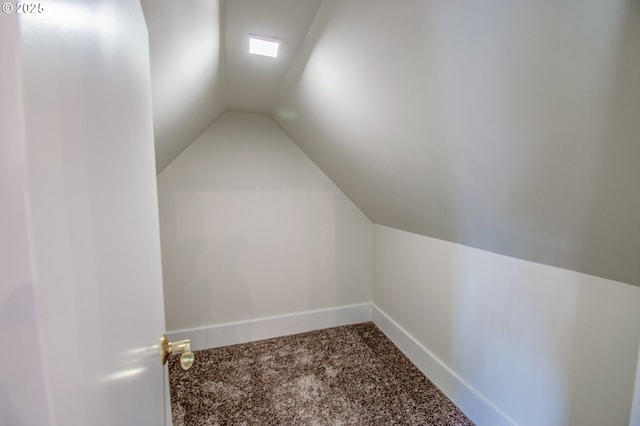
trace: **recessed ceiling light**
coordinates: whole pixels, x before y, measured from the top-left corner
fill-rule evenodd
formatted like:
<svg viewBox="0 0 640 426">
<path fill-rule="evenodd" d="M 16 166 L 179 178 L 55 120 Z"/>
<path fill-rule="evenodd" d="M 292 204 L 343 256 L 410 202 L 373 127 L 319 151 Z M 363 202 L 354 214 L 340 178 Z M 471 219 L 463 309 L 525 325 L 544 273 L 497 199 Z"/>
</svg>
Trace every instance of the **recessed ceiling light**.
<svg viewBox="0 0 640 426">
<path fill-rule="evenodd" d="M 272 57 L 277 57 L 280 41 L 280 40 L 253 35 L 249 35 L 249 50 L 251 54 L 254 54 Z"/>
</svg>

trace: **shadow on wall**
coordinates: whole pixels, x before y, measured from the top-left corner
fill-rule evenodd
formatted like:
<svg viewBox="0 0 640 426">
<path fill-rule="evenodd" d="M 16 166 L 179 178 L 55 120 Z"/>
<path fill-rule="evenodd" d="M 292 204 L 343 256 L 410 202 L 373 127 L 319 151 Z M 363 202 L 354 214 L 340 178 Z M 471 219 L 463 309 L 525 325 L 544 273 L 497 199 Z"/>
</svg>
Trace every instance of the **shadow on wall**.
<svg viewBox="0 0 640 426">
<path fill-rule="evenodd" d="M 225 75 L 220 46 L 221 12 L 220 0 L 211 0 L 192 3 L 187 7 L 169 0 L 141 0 L 149 35 L 152 99 L 156 153 L 156 171 L 160 172 L 183 150 L 217 117 L 226 110 Z"/>
<path fill-rule="evenodd" d="M 171 330 L 194 328 L 366 302 L 370 300 L 371 264 L 371 223 L 266 115 L 227 113 L 218 120 L 158 176 L 160 215 L 167 328 Z"/>
<path fill-rule="evenodd" d="M 202 259 L 204 261 L 210 260 L 208 264 L 201 267 L 211 269 L 207 275 L 214 273 L 218 280 L 210 285 L 205 280 L 203 288 L 193 289 L 199 294 L 209 292 L 210 305 L 199 308 L 199 312 L 224 312 L 230 305 L 238 316 L 247 318 L 251 318 L 252 297 L 246 281 L 240 268 L 241 258 L 246 250 L 247 243 L 244 237 L 240 235 L 230 235 L 225 237 L 219 247 L 214 248 L 213 259 Z"/>
<path fill-rule="evenodd" d="M 221 242 L 211 241 L 204 236 L 200 237 L 188 237 L 181 240 L 178 247 L 179 257 L 175 263 L 180 265 L 179 275 L 182 285 L 170 293 L 169 300 L 172 306 L 182 301 L 183 307 L 189 314 L 183 316 L 178 321 L 188 321 L 194 324 L 209 324 L 214 316 L 229 316 L 229 310 L 239 318 L 251 318 L 252 297 L 246 281 L 243 277 L 239 267 L 246 243 L 243 237 L 238 235 L 225 236 Z M 216 280 L 211 280 L 210 276 L 215 276 Z"/>
<path fill-rule="evenodd" d="M 634 287 L 568 271 L 472 249 L 462 249 L 453 254 L 457 262 L 450 272 L 455 306 L 452 312 L 451 367 L 490 401 L 521 425 L 580 425 L 627 424 L 632 393 L 639 337 L 638 291 Z"/>
<path fill-rule="evenodd" d="M 640 268 L 638 243 L 640 239 L 640 226 L 637 221 L 640 216 L 640 189 L 638 176 L 640 151 L 640 1 L 625 1 L 620 9 L 616 21 L 614 42 L 608 47 L 611 57 L 602 105 L 604 118 L 596 134 L 600 144 L 597 159 L 594 163 L 593 180 L 589 187 L 592 196 L 590 205 L 586 211 L 587 222 L 582 263 L 596 265 L 600 263 L 599 255 L 604 250 L 614 253 L 612 269 L 621 273 L 612 279 L 639 285 Z M 617 215 L 611 218 L 612 209 Z M 635 269 L 629 270 L 629 265 L 633 265 Z"/>
<path fill-rule="evenodd" d="M 479 89 L 517 83 L 515 89 L 495 92 L 493 108 L 509 119 L 492 129 L 486 113 L 481 127 L 468 129 L 480 142 L 495 139 L 494 130 L 505 132 L 515 141 L 532 138 L 525 151 L 506 145 L 482 165 L 460 162 L 460 152 L 452 151 L 449 159 L 452 181 L 458 184 L 458 218 L 461 240 L 471 239 L 482 247 L 502 247 L 498 252 L 514 253 L 529 259 L 544 258 L 546 249 L 563 257 L 577 270 L 596 273 L 605 271 L 620 281 L 637 283 L 640 267 L 637 261 L 640 226 L 628 227 L 640 217 L 637 165 L 640 155 L 640 48 L 640 2 L 613 2 L 609 4 L 583 5 L 569 21 L 555 20 L 562 12 L 532 6 L 520 26 L 521 33 L 510 39 L 495 58 L 489 53 L 485 60 L 513 60 L 508 70 L 496 70 L 499 81 L 458 71 L 458 78 L 478 80 Z M 589 276 L 486 253 L 460 250 L 450 271 L 453 291 L 451 351 L 453 369 L 516 422 L 523 425 L 580 425 L 627 424 L 633 389 L 632 373 L 637 361 L 638 335 L 634 288 Z M 482 191 L 469 195 L 467 180 L 483 180 L 489 172 L 498 177 L 493 193 L 499 195 L 487 202 Z M 549 37 L 527 33 L 545 27 Z M 463 116 L 448 116 L 449 124 Z M 519 67 L 535 67 L 529 74 Z M 464 136 L 458 128 L 452 137 Z M 549 218 L 545 224 L 532 218 Z M 460 112 L 455 104 L 448 111 Z"/>
<path fill-rule="evenodd" d="M 637 222 L 640 215 L 640 190 L 638 186 L 638 162 L 640 154 L 640 51 L 638 44 L 640 37 L 640 1 L 626 1 L 621 3 L 615 22 L 614 43 L 607 48 L 611 53 L 611 61 L 602 108 L 606 112 L 599 135 L 600 149 L 594 165 L 594 178 L 591 186 L 592 202 L 586 212 L 585 241 L 581 265 L 594 265 L 593 271 L 599 270 L 600 257 L 603 250 L 612 253 L 609 263 L 612 279 L 637 284 L 640 271 L 638 244 L 640 240 L 640 227 Z M 619 395 L 607 392 L 607 383 L 612 387 L 620 383 L 629 383 L 628 369 L 605 368 L 598 385 L 602 388 L 597 392 L 593 381 L 588 379 L 591 367 L 607 365 L 615 361 L 599 354 L 599 349 L 604 346 L 625 354 L 637 353 L 640 338 L 633 324 L 607 324 L 606 318 L 615 318 L 621 304 L 606 306 L 606 298 L 594 300 L 580 291 L 577 305 L 580 309 L 576 313 L 576 323 L 581 325 L 574 335 L 576 356 L 571 365 L 574 374 L 570 387 L 571 391 L 580 394 L 582 398 L 570 398 L 567 424 L 585 424 L 598 418 L 598 404 L 590 403 L 604 393 L 609 393 L 603 406 L 614 406 L 619 402 L 622 412 L 631 400 L 634 391 L 632 379 L 625 392 Z M 620 342 L 614 335 L 626 335 L 636 338 Z M 599 339 L 592 338 L 591 331 L 599 332 Z M 616 217 L 611 217 L 611 208 L 615 207 Z"/>
<path fill-rule="evenodd" d="M 635 218 L 640 216 L 640 196 L 636 183 L 640 177 L 635 163 L 640 155 L 638 122 L 640 61 L 637 46 L 639 20 L 637 2 L 620 1 L 567 3 L 559 7 L 546 1 L 503 5 L 499 14 L 495 9 L 473 4 L 457 7 L 445 2 L 433 2 L 425 6 L 429 32 L 427 49 L 435 50 L 436 84 L 442 104 L 442 122 L 441 161 L 446 165 L 443 180 L 449 182 L 455 230 L 446 239 L 491 251 L 638 285 L 640 264 L 636 261 L 640 231 Z"/>
<path fill-rule="evenodd" d="M 544 270 L 533 264 L 524 264 L 517 260 L 505 258 L 496 264 L 493 254 L 481 252 L 463 252 L 457 254 L 452 273 L 455 306 L 453 310 L 451 353 L 454 367 L 468 383 L 480 390 L 483 395 L 521 425 L 567 425 L 570 400 L 574 394 L 568 381 L 574 360 L 573 334 L 576 330 L 579 283 L 561 283 L 554 275 L 545 277 Z"/>
<path fill-rule="evenodd" d="M 163 226 L 163 267 L 165 275 L 165 303 L 167 307 L 167 324 L 184 324 L 183 328 L 209 325 L 218 317 L 227 317 L 235 315 L 239 319 L 251 318 L 252 298 L 246 282 L 239 267 L 243 253 L 246 249 L 246 239 L 241 235 L 232 233 L 213 238 L 207 231 L 208 212 L 206 207 L 208 195 L 204 192 L 191 190 L 183 193 L 168 192 L 164 194 L 171 198 L 173 209 L 163 208 L 162 213 L 167 223 L 170 219 L 175 226 Z"/>
<path fill-rule="evenodd" d="M 25 402 L 21 399 L 27 397 L 32 407 L 46 407 L 47 396 L 45 391 L 44 380 L 44 373 L 41 360 L 41 348 L 40 337 L 37 332 L 38 317 L 35 305 L 36 298 L 33 283 L 25 282 L 14 286 L 9 293 L 2 294 L 3 302 L 0 306 L 0 326 L 3 338 L 7 342 L 11 342 L 12 348 L 3 353 L 3 361 L 9 368 L 2 370 L 2 381 L 0 385 L 0 424 L 47 424 L 49 414 L 44 410 L 31 411 L 27 414 L 19 409 Z M 28 373 L 15 366 L 28 365 Z M 5 285 L 2 290 L 10 290 L 9 285 Z M 7 284 L 14 284 L 9 279 Z"/>
</svg>

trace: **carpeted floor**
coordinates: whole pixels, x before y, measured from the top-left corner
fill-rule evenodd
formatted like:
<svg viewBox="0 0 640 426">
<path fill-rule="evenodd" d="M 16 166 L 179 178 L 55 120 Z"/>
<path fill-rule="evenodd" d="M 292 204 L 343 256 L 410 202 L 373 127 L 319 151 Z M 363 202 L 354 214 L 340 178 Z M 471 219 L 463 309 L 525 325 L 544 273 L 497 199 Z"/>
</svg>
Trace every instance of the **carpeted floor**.
<svg viewBox="0 0 640 426">
<path fill-rule="evenodd" d="M 174 426 L 237 425 L 439 425 L 471 426 L 472 422 L 407 359 L 371 322 L 238 345 L 196 352 L 196 362 L 189 371 L 181 371 L 177 357 L 172 357 L 170 364 L 170 382 Z"/>
</svg>

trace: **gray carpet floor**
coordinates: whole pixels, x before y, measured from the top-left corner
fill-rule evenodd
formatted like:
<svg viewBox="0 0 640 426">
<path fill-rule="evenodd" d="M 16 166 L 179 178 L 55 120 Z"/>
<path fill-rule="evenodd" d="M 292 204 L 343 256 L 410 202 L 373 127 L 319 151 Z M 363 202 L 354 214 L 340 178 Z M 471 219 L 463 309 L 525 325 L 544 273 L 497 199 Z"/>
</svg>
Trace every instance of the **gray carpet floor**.
<svg viewBox="0 0 640 426">
<path fill-rule="evenodd" d="M 182 371 L 176 356 L 170 360 L 170 384 L 174 426 L 247 425 L 428 425 L 472 426 L 472 422 L 397 349 L 372 322 L 328 329 L 301 334 L 196 352 L 196 362 L 189 371 Z"/>
</svg>

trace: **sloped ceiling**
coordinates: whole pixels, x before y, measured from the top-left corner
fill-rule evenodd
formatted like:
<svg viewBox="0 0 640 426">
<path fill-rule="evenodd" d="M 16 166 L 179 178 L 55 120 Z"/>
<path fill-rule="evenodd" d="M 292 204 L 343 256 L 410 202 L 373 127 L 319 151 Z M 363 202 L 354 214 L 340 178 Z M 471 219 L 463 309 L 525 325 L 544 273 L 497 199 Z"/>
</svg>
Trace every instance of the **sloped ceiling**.
<svg viewBox="0 0 640 426">
<path fill-rule="evenodd" d="M 234 0 L 225 2 L 218 0 L 194 0 L 187 3 L 165 0 L 141 0 L 149 33 L 155 142 L 156 146 L 156 164 L 158 174 L 225 111 L 238 111 L 268 113 L 271 109 L 279 87 L 313 19 L 321 0 Z M 248 33 L 282 40 L 278 59 L 252 55 L 248 51 Z"/>
<path fill-rule="evenodd" d="M 162 0 L 141 0 L 148 29 L 150 49 L 152 98 L 156 152 L 156 168 L 159 173 L 174 159 L 221 114 L 227 110 L 227 101 L 223 60 L 221 53 L 221 6 L 219 0 L 191 0 L 186 4 L 180 1 Z"/>
<path fill-rule="evenodd" d="M 224 2 L 224 50 L 227 74 L 227 88 L 229 95 L 229 109 L 233 111 L 263 113 L 269 113 L 272 108 L 278 89 L 298 50 L 316 13 L 320 0 L 232 0 Z M 283 40 L 276 58 L 248 54 L 248 33 Z"/>
<path fill-rule="evenodd" d="M 231 0 L 224 3 L 226 83 L 213 86 L 226 88 L 225 109 L 268 113 L 373 222 L 516 257 L 640 285 L 640 3 L 622 0 L 578 0 L 560 3 L 550 0 L 512 2 L 505 0 L 475 1 L 361 0 L 288 1 L 276 0 Z M 249 32 L 283 38 L 283 65 L 270 64 L 238 52 Z M 209 110 L 210 122 L 218 115 Z"/>
</svg>

